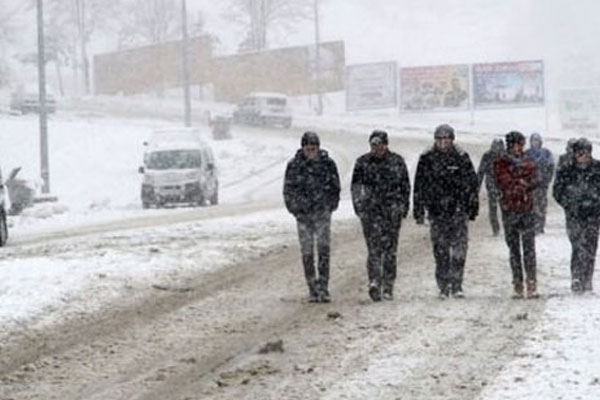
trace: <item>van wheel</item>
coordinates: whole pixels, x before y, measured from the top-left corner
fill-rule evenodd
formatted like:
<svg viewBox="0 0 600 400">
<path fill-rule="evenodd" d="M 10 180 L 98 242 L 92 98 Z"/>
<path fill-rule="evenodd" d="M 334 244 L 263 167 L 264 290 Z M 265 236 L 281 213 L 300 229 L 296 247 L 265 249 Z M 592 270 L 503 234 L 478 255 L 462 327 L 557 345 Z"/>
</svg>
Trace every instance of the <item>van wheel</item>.
<svg viewBox="0 0 600 400">
<path fill-rule="evenodd" d="M 5 213 L 3 211 L 1 212 L 0 213 L 0 247 L 1 247 L 5 246 L 8 239 L 8 231 L 6 217 Z"/>
</svg>

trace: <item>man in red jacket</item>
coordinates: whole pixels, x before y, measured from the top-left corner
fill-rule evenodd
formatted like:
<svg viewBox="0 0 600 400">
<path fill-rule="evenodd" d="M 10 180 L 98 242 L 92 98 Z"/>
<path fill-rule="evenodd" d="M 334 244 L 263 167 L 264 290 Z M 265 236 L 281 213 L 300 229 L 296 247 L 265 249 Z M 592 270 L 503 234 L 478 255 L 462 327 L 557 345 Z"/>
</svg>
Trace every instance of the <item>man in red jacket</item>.
<svg viewBox="0 0 600 400">
<path fill-rule="evenodd" d="M 505 238 L 510 252 L 510 264 L 512 272 L 514 289 L 516 298 L 523 298 L 525 293 L 529 299 L 539 297 L 537 290 L 536 267 L 535 234 L 534 195 L 533 190 L 536 186 L 538 181 L 536 167 L 534 161 L 524 155 L 525 136 L 517 131 L 510 131 L 505 138 L 507 152 L 493 163 L 494 177 L 501 193 L 500 201 Z M 523 266 L 526 274 L 526 294 L 524 291 L 524 281 Z M 523 253 L 521 257 L 521 247 Z"/>
</svg>

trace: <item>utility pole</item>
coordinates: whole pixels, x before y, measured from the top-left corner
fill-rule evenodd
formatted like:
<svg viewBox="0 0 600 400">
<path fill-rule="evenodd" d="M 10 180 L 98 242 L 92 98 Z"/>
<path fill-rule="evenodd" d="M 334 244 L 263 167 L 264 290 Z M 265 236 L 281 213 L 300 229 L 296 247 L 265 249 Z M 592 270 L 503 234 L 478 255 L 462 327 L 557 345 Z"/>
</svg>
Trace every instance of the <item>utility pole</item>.
<svg viewBox="0 0 600 400">
<path fill-rule="evenodd" d="M 86 24 L 85 18 L 86 14 L 85 4 L 85 0 L 76 0 L 75 5 L 77 17 L 76 19 L 77 23 L 77 27 L 80 38 L 80 49 L 82 60 L 82 65 L 84 80 L 84 86 L 85 94 L 88 95 L 90 94 L 91 90 L 89 70 L 89 62 L 87 52 Z"/>
<path fill-rule="evenodd" d="M 182 43 L 182 67 L 183 77 L 184 99 L 184 109 L 185 127 L 191 127 L 191 102 L 190 89 L 189 66 L 189 42 L 187 26 L 187 19 L 186 0 L 182 0 L 182 36 L 183 34 Z"/>
<path fill-rule="evenodd" d="M 47 194 L 50 190 L 49 168 L 48 149 L 47 118 L 46 102 L 45 67 L 45 53 L 44 38 L 43 15 L 43 0 L 37 0 L 37 22 L 38 44 L 38 81 L 39 103 L 39 117 L 40 139 L 40 155 L 41 177 L 43 181 L 42 193 Z"/>
<path fill-rule="evenodd" d="M 314 0 L 314 9 L 315 31 L 315 85 L 317 96 L 317 115 L 320 116 L 323 114 L 323 103 L 321 83 L 321 76 L 320 53 L 320 38 L 319 15 L 319 9 L 318 11 L 319 0 Z"/>
</svg>

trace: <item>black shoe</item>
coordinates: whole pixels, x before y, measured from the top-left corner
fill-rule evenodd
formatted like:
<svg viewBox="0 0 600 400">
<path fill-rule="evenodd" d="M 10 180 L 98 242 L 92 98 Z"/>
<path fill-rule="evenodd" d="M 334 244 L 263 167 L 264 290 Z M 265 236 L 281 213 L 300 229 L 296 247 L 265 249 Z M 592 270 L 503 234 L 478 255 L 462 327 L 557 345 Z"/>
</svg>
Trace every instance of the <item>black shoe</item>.
<svg viewBox="0 0 600 400">
<path fill-rule="evenodd" d="M 375 302 L 377 302 L 381 301 L 381 289 L 379 285 L 375 283 L 370 283 L 368 292 L 371 299 Z"/>
<path fill-rule="evenodd" d="M 383 286 L 382 295 L 383 300 L 387 300 L 389 301 L 393 300 L 393 286 L 387 284 Z"/>
<path fill-rule="evenodd" d="M 580 281 L 577 279 L 573 279 L 572 281 L 571 288 L 572 292 L 579 293 L 583 291 L 583 288 Z"/>
<path fill-rule="evenodd" d="M 323 285 L 320 285 L 319 290 L 319 301 L 323 303 L 327 303 L 331 302 L 331 298 L 329 292 L 327 288 L 323 287 Z"/>
<path fill-rule="evenodd" d="M 458 289 L 452 292 L 452 297 L 457 299 L 461 299 L 465 297 L 463 292 L 462 289 Z"/>
<path fill-rule="evenodd" d="M 451 285 L 447 285 L 445 288 L 441 289 L 439 295 L 438 294 L 439 299 L 444 300 L 448 298 L 450 294 Z"/>
</svg>

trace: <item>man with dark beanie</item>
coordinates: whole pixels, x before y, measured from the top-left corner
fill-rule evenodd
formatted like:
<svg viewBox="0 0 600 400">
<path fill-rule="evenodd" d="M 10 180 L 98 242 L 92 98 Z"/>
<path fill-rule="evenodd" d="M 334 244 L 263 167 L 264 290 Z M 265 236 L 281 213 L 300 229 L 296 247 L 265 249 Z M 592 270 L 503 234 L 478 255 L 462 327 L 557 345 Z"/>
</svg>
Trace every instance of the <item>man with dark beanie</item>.
<svg viewBox="0 0 600 400">
<path fill-rule="evenodd" d="M 478 178 L 469 155 L 454 143 L 455 135 L 454 130 L 450 125 L 442 124 L 434 130 L 434 145 L 420 156 L 417 166 L 414 184 L 413 213 L 417 224 L 424 224 L 426 210 L 430 226 L 430 234 L 436 266 L 435 273 L 440 299 L 445 299 L 451 295 L 456 298 L 464 297 L 462 285 L 468 245 L 468 220 L 475 220 L 478 214 Z"/>
<path fill-rule="evenodd" d="M 329 156 L 326 150 L 320 149 L 320 140 L 316 133 L 307 130 L 301 138 L 301 147 L 296 153 L 295 157 L 288 162 L 285 174 L 283 193 L 286 208 L 296 219 L 305 276 L 309 291 L 309 302 L 330 302 L 330 296 L 328 288 L 329 276 L 330 246 L 330 229 L 332 212 L 337 209 L 340 197 L 340 182 L 336 164 Z M 318 257 L 318 277 L 315 268 L 315 240 Z"/>
<path fill-rule="evenodd" d="M 406 217 L 409 209 L 410 184 L 406 165 L 402 156 L 389 150 L 387 132 L 380 130 L 374 130 L 369 137 L 370 151 L 357 159 L 354 167 L 351 186 L 352 199 L 355 213 L 360 219 L 368 250 L 367 267 L 369 283 L 368 292 L 373 301 L 392 300 L 397 267 L 397 249 L 399 232 L 402 219 Z"/>
<path fill-rule="evenodd" d="M 505 135 L 506 149 L 505 154 L 494 162 L 494 173 L 498 187 L 501 193 L 500 201 L 505 239 L 510 252 L 509 260 L 513 278 L 514 298 L 522 298 L 526 295 L 529 299 L 539 297 L 537 290 L 535 236 L 534 190 L 539 182 L 535 162 L 524 155 L 525 137 L 521 132 L 512 131 Z M 526 275 L 526 292 L 525 294 L 523 267 Z"/>
<path fill-rule="evenodd" d="M 592 283 L 600 228 L 600 162 L 592 157 L 592 144 L 586 138 L 580 138 L 572 143 L 573 159 L 571 163 L 563 163 L 557 172 L 553 187 L 553 196 L 565 211 L 567 234 L 572 247 L 571 260 L 571 288 L 574 293 L 579 293 L 592 291 L 593 287 Z"/>
</svg>

